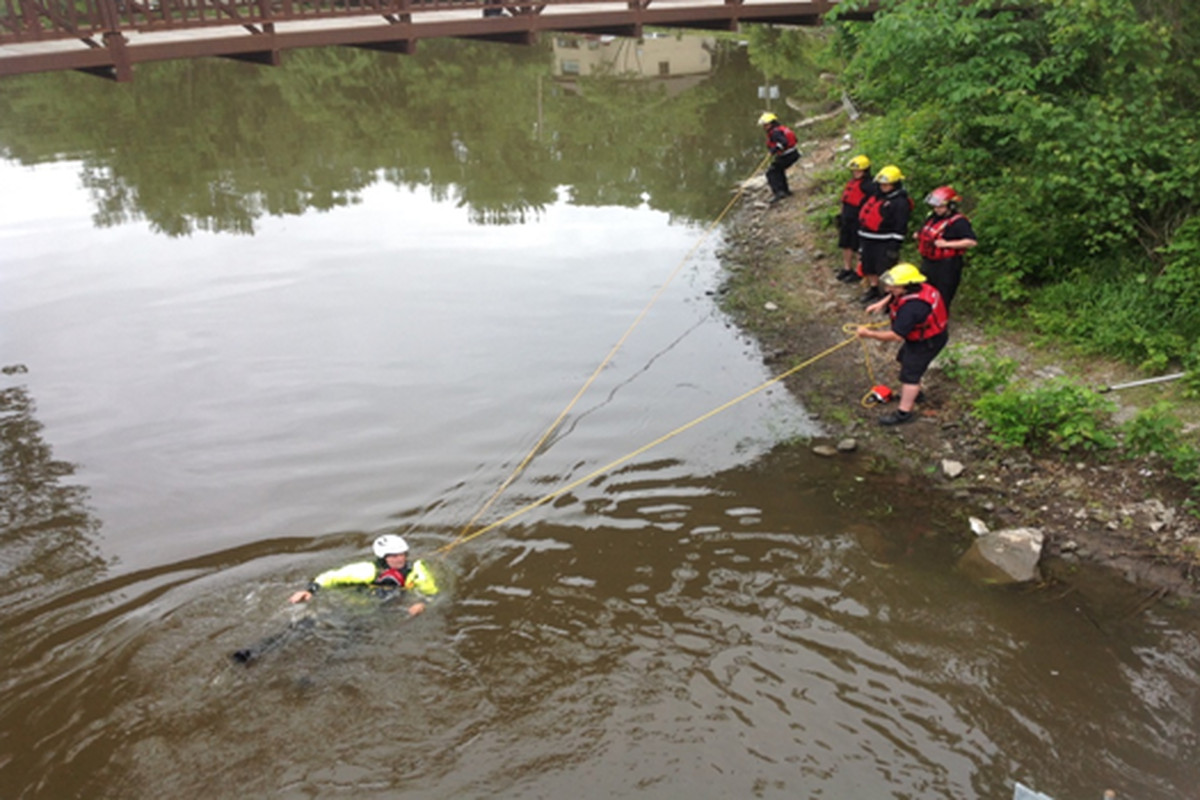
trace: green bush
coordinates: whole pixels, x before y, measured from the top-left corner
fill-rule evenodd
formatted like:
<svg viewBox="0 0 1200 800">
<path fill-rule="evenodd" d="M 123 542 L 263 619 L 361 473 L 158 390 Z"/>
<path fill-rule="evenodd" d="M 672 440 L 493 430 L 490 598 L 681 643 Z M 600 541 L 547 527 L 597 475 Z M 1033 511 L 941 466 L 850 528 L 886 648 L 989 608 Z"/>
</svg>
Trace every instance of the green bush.
<svg viewBox="0 0 1200 800">
<path fill-rule="evenodd" d="M 1200 340 L 1193 343 L 1188 353 L 1184 359 L 1185 374 L 1183 380 L 1183 396 L 1190 399 L 1200 398 Z"/>
<path fill-rule="evenodd" d="M 1166 401 L 1159 401 L 1152 406 L 1139 410 L 1136 415 L 1122 426 L 1126 450 L 1133 456 L 1147 456 L 1151 455 L 1166 456 L 1179 446 L 1183 424 L 1174 413 L 1174 406 Z"/>
<path fill-rule="evenodd" d="M 1030 300 L 1028 314 L 1041 334 L 1074 345 L 1083 352 L 1116 357 L 1153 372 L 1160 372 L 1186 358 L 1200 335 L 1200 302 L 1190 305 L 1177 303 L 1173 294 L 1161 290 L 1157 282 L 1113 261 L 1106 269 L 1097 264 L 1090 279 L 1081 277 L 1045 287 Z"/>
<path fill-rule="evenodd" d="M 1194 494 L 1200 493 L 1200 452 L 1196 448 L 1186 444 L 1182 444 L 1171 451 L 1166 458 L 1175 476 L 1191 484 L 1191 489 Z"/>
<path fill-rule="evenodd" d="M 1106 426 L 1107 419 L 1116 406 L 1093 391 L 1068 381 L 1061 380 L 1031 388 L 1009 387 L 1000 392 L 981 396 L 974 404 L 975 413 L 988 426 L 991 439 L 1006 447 L 1024 447 L 1035 450 L 1051 447 L 1064 451 L 1079 448 L 1090 451 L 1111 449 L 1117 445 L 1116 437 Z"/>
<path fill-rule="evenodd" d="M 998 355 L 993 347 L 985 347 L 969 349 L 959 345 L 951 345 L 941 356 L 943 372 L 964 387 L 971 395 L 976 396 L 996 391 L 1008 384 L 1019 366 L 1017 360 Z"/>
<path fill-rule="evenodd" d="M 966 306 L 1009 323 L 1023 304 L 1032 303 L 1032 321 L 1051 335 L 1155 369 L 1182 358 L 1200 334 L 1200 215 L 1200 113 L 1200 4 L 1143 0 L 1030 0 L 1015 5 L 998 0 L 889 0 L 871 23 L 841 22 L 837 45 L 848 61 L 842 84 L 869 116 L 856 130 L 861 148 L 877 162 L 899 164 L 916 199 L 938 184 L 950 182 L 965 196 L 964 208 L 980 237 L 972 253 L 962 295 Z"/>
<path fill-rule="evenodd" d="M 1191 484 L 1193 491 L 1200 491 L 1200 450 L 1182 438 L 1183 423 L 1174 413 L 1174 406 L 1166 401 L 1161 401 L 1141 410 L 1122 427 L 1126 449 L 1134 456 L 1157 456 L 1165 462 L 1175 476 Z"/>
</svg>

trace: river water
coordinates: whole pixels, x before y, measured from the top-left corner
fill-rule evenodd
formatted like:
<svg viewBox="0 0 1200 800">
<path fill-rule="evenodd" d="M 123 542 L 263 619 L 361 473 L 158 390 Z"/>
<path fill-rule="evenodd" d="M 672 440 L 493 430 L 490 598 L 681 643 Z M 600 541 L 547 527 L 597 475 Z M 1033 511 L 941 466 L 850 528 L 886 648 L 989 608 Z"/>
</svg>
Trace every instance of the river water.
<svg viewBox="0 0 1200 800">
<path fill-rule="evenodd" d="M 560 39 L 531 48 L 428 41 L 413 58 L 334 50 L 292 54 L 280 70 L 204 61 L 142 67 L 130 86 L 74 75 L 37 76 L 0 83 L 0 346 L 2 425 L 0 784 L 2 797 L 712 797 L 1009 798 L 1016 779 L 1061 798 L 1192 796 L 1200 782 L 1195 612 L 1158 606 L 1134 615 L 1141 595 L 1100 573 L 1038 591 L 974 586 L 954 570 L 969 509 L 914 479 L 882 472 L 865 456 L 819 459 L 802 442 L 823 430 L 783 389 L 769 388 L 641 454 L 639 449 L 770 379 L 759 352 L 715 307 L 721 231 L 707 229 L 758 158 L 756 72 L 737 43 L 689 37 L 632 41 Z M 337 591 L 295 608 L 285 598 L 320 570 L 359 558 L 382 532 L 402 533 L 432 564 L 444 589 L 424 616 Z M 618 343 L 615 355 L 509 488 L 470 529 L 468 524 Z M 248 667 L 231 662 L 231 652 L 254 644 L 264 650 Z M 808 78 L 781 87 L 802 100 L 818 83 Z M 521 510 L 512 520 L 473 539 L 462 534 Z M 543 507 L 521 509 L 573 483 Z"/>
</svg>

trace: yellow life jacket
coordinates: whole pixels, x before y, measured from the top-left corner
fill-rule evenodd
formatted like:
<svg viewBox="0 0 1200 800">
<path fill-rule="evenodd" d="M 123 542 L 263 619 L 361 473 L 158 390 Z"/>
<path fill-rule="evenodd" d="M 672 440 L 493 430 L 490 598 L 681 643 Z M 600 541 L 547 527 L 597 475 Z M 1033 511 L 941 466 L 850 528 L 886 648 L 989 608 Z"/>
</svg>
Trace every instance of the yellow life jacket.
<svg viewBox="0 0 1200 800">
<path fill-rule="evenodd" d="M 414 562 L 405 584 L 405 588 L 427 596 L 436 595 L 439 590 L 435 579 L 432 573 L 420 559 Z"/>
<path fill-rule="evenodd" d="M 372 584 L 376 577 L 376 566 L 371 562 L 357 562 L 323 572 L 312 581 L 317 586 L 323 588 L 342 585 Z"/>
<path fill-rule="evenodd" d="M 356 562 L 319 574 L 312 582 L 315 586 L 323 588 L 335 586 L 358 585 L 369 585 L 374 583 L 378 575 L 377 566 L 371 562 Z M 414 562 L 405 581 L 404 588 L 428 596 L 436 595 L 439 590 L 435 578 L 423 561 L 419 560 Z"/>
</svg>

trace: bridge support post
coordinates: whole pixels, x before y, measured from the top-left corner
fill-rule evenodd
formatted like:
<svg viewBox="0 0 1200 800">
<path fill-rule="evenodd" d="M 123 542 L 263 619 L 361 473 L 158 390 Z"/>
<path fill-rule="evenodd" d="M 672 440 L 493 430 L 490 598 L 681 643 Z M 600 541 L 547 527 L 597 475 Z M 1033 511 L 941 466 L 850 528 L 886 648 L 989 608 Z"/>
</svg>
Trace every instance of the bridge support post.
<svg viewBox="0 0 1200 800">
<path fill-rule="evenodd" d="M 127 41 L 122 33 L 118 31 L 108 31 L 103 34 L 103 41 L 105 46 L 112 58 L 113 64 L 111 77 L 118 82 L 128 82 L 133 80 L 132 66 L 126 45 Z"/>
<path fill-rule="evenodd" d="M 275 47 L 275 22 L 267 22 L 262 24 L 261 29 L 251 25 L 243 26 L 251 32 L 251 38 L 262 38 L 268 40 L 272 46 L 266 49 L 230 54 L 223 56 L 232 60 L 237 60 L 261 65 L 277 67 L 281 65 L 281 59 L 280 50 Z"/>
</svg>

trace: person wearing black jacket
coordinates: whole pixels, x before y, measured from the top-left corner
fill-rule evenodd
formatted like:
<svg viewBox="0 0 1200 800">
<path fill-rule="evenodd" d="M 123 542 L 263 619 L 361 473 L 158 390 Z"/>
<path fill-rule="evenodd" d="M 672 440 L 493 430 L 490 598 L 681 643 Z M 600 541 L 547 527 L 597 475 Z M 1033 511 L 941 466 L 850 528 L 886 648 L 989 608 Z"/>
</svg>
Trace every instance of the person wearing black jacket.
<svg viewBox="0 0 1200 800">
<path fill-rule="evenodd" d="M 763 128 L 766 135 L 766 145 L 772 157 L 771 163 L 766 172 L 766 178 L 772 192 L 771 203 L 775 203 L 791 195 L 786 172 L 788 168 L 797 162 L 800 156 L 797 146 L 797 137 L 791 129 L 781 124 L 775 114 L 766 111 L 759 118 L 758 122 Z"/>
<path fill-rule="evenodd" d="M 948 309 L 961 281 L 966 251 L 976 246 L 977 240 L 969 219 L 957 210 L 961 199 L 952 186 L 946 185 L 934 189 L 926 198 L 926 203 L 933 209 L 915 236 L 922 261 L 921 270 L 940 293 Z"/>
<path fill-rule="evenodd" d="M 878 330 L 866 325 L 857 327 L 855 335 L 859 338 L 902 343 L 896 359 L 900 365 L 899 378 L 902 387 L 896 412 L 880 417 L 878 423 L 889 427 L 916 420 L 914 406 L 922 397 L 921 381 L 931 362 L 945 347 L 949 338 L 948 312 L 938 291 L 913 264 L 901 263 L 889 269 L 880 279 L 887 292 L 882 299 L 867 306 L 866 313 L 880 313 L 886 308 L 891 318 L 890 330 Z"/>
<path fill-rule="evenodd" d="M 913 204 L 902 183 L 904 177 L 897 165 L 887 165 L 875 175 L 876 191 L 866 199 L 860 210 L 858 231 L 863 273 L 870 287 L 860 300 L 864 303 L 870 303 L 885 296 L 879 287 L 879 276 L 898 263 L 901 247 L 905 240 Z"/>
</svg>

